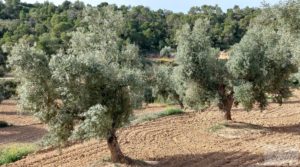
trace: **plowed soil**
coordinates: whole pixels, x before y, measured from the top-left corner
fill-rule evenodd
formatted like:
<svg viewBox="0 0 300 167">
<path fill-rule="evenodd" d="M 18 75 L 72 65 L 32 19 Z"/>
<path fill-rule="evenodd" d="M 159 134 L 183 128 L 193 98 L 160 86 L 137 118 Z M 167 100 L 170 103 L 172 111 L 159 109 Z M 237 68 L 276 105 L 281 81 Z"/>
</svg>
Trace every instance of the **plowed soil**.
<svg viewBox="0 0 300 167">
<path fill-rule="evenodd" d="M 180 166 L 211 167 L 266 166 L 274 154 L 281 155 L 280 153 L 286 151 L 298 154 L 300 143 L 300 91 L 295 91 L 295 96 L 281 106 L 277 104 L 271 103 L 266 111 L 261 112 L 257 109 L 247 112 L 240 108 L 234 108 L 232 113 L 234 121 L 224 123 L 223 116 L 217 109 L 213 108 L 205 112 L 188 112 L 182 115 L 164 117 L 153 121 L 146 122 L 120 129 L 118 132 L 119 142 L 124 153 L 132 158 L 151 162 L 152 166 L 168 166 L 166 167 Z M 60 152 L 53 150 L 32 154 L 21 160 L 7 166 L 44 166 L 42 167 L 63 166 L 75 167 L 80 166 L 114 166 L 114 164 L 107 162 L 110 156 L 105 141 L 101 140 L 93 140 L 83 143 L 73 145 L 64 149 Z M 0 128 L 0 142 L 7 142 L 9 137 Z M 29 133 L 35 133 L 40 134 L 40 130 L 46 130 L 41 125 L 33 125 L 42 127 L 31 129 Z M 270 165 L 272 166 L 279 165 L 283 166 L 294 164 L 282 163 L 284 161 L 279 161 Z M 0 110 L 1 119 L 6 118 L 1 109 Z M 156 111 L 162 108 L 153 107 Z M 148 107 L 147 111 L 152 111 Z M 143 112 L 139 109 L 138 113 Z"/>
<path fill-rule="evenodd" d="M 12 100 L 5 100 L 0 106 L 0 119 L 1 121 L 5 121 L 8 123 L 14 125 L 6 128 L 0 128 L 0 146 L 9 143 L 13 143 L 15 142 L 20 143 L 33 142 L 38 140 L 47 132 L 44 125 L 43 125 L 35 118 L 29 114 L 27 113 L 22 113 L 18 111 L 16 104 L 16 102 Z"/>
</svg>

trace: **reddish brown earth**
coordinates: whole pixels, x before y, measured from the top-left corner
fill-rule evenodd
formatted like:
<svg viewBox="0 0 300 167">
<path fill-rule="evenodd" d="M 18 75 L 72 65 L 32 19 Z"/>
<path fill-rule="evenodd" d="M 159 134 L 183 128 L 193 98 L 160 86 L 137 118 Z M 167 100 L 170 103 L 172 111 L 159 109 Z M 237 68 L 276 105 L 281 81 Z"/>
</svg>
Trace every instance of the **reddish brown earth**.
<svg viewBox="0 0 300 167">
<path fill-rule="evenodd" d="M 118 133 L 120 145 L 124 153 L 132 158 L 140 160 L 151 161 L 152 166 L 165 166 L 169 167 L 178 166 L 212 167 L 265 166 L 266 153 L 276 153 L 271 150 L 277 147 L 277 150 L 290 150 L 295 149 L 298 153 L 300 146 L 300 91 L 295 91 L 296 96 L 292 98 L 282 106 L 272 103 L 266 111 L 261 112 L 257 109 L 251 112 L 247 112 L 239 108 L 234 108 L 232 116 L 235 121 L 224 123 L 222 113 L 213 108 L 206 112 L 202 112 L 195 113 L 191 112 L 181 115 L 165 117 L 152 121 L 142 123 L 121 129 Z M 32 154 L 23 159 L 7 166 L 68 166 L 72 167 L 83 166 L 115 166 L 107 161 L 109 155 L 107 147 L 104 141 L 92 140 L 84 143 L 73 145 L 62 150 L 61 154 L 57 151 L 47 151 L 40 153 Z M 158 107 L 151 107 L 146 110 L 150 112 L 153 110 L 158 111 L 163 109 Z M 29 134 L 41 132 L 34 132 L 44 129 L 41 127 L 35 129 L 31 129 Z M 4 114 L 0 113 L 0 119 L 8 118 L 8 113 Z M 26 124 L 26 120 L 31 118 L 22 119 L 15 115 L 13 119 L 22 120 Z M 3 129 L 0 129 L 0 142 L 6 134 L 2 134 Z M 25 133 L 22 129 L 19 133 Z M 138 113 L 144 112 L 139 109 Z M 6 136 L 5 142 L 9 141 Z M 2 112 L 3 104 L 0 110 Z"/>
<path fill-rule="evenodd" d="M 18 111 L 16 104 L 16 102 L 12 100 L 8 100 L 3 102 L 0 106 L 0 120 L 8 122 L 9 124 L 13 124 L 14 126 L 9 127 L 0 129 L 0 146 L 8 143 L 12 143 L 15 142 L 20 143 L 33 142 L 38 140 L 46 133 L 45 126 L 41 124 L 40 123 L 39 121 L 29 114 L 27 113 L 22 113 Z"/>
</svg>

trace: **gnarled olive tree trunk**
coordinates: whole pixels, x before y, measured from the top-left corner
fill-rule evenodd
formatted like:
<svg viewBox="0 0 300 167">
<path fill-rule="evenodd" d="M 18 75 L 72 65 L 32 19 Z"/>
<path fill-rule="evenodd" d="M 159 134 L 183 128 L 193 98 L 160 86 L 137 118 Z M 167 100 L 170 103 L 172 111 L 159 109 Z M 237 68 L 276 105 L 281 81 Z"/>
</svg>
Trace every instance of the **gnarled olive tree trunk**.
<svg viewBox="0 0 300 167">
<path fill-rule="evenodd" d="M 219 95 L 221 96 L 221 100 L 219 104 L 219 109 L 223 111 L 225 113 L 224 116 L 225 120 L 232 120 L 231 114 L 231 110 L 234 103 L 233 92 L 232 90 L 230 93 L 228 93 L 226 92 L 225 85 L 221 85 L 219 88 Z"/>
<path fill-rule="evenodd" d="M 108 135 L 107 139 L 107 143 L 111 154 L 111 158 L 112 162 L 117 163 L 119 163 L 132 164 L 132 160 L 128 157 L 123 154 L 120 148 L 117 138 L 116 134 L 116 130 L 111 130 Z"/>
<path fill-rule="evenodd" d="M 234 100 L 232 96 L 228 96 L 226 99 L 226 100 L 223 101 L 223 109 L 222 109 L 225 113 L 224 118 L 227 120 L 232 120 L 231 113 L 231 111 L 233 103 Z"/>
<path fill-rule="evenodd" d="M 174 97 L 176 101 L 177 101 L 180 106 L 181 109 L 184 109 L 184 105 L 181 99 L 180 100 L 180 96 L 178 94 L 174 94 Z"/>
</svg>

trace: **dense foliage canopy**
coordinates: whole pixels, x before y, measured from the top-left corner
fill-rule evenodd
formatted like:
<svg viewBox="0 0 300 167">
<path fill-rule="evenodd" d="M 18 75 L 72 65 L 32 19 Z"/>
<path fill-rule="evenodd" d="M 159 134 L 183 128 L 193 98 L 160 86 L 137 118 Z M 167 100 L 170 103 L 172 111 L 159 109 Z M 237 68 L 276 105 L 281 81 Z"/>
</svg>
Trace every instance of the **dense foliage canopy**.
<svg viewBox="0 0 300 167">
<path fill-rule="evenodd" d="M 295 7 L 295 4 L 286 3 L 273 7 L 266 7 L 261 15 L 256 18 L 240 42 L 232 47 L 229 53 L 229 60 L 223 60 L 218 57 L 218 50 L 213 47 L 211 36 L 207 35 L 210 27 L 209 20 L 198 19 L 193 28 L 186 24 L 178 34 L 178 43 L 176 59 L 179 71 L 176 75 L 181 75 L 186 86 L 185 103 L 194 108 L 200 108 L 209 106 L 213 103 L 217 103 L 220 109 L 226 112 L 226 119 L 231 119 L 230 111 L 233 104 L 241 104 L 248 110 L 252 109 L 254 103 L 258 102 L 261 109 L 265 108 L 270 97 L 276 102 L 282 104 L 283 100 L 291 95 L 290 79 L 291 75 L 297 72 L 299 65 L 299 38 L 298 29 L 294 29 L 299 23 L 289 22 L 286 12 L 289 11 L 289 18 L 294 18 L 299 16 L 299 10 L 291 11 L 286 8 Z M 273 21 L 268 23 L 271 17 Z"/>
<path fill-rule="evenodd" d="M 126 160 L 119 148 L 116 135 L 116 130 L 128 122 L 129 116 L 131 115 L 134 104 L 138 102 L 136 97 L 142 94 L 143 78 L 141 70 L 141 62 L 138 53 L 138 49 L 135 45 L 123 43 L 119 35 L 123 29 L 124 21 L 122 15 L 119 11 L 115 11 L 110 7 L 105 7 L 101 12 L 96 8 L 89 7 L 84 10 L 82 23 L 89 23 L 88 26 L 81 27 L 71 33 L 70 46 L 66 52 L 61 50 L 57 54 L 51 55 L 47 54 L 37 46 L 32 46 L 26 41 L 21 41 L 13 47 L 9 61 L 13 68 L 16 76 L 21 82 L 19 87 L 20 101 L 23 110 L 28 110 L 35 113 L 43 122 L 48 124 L 49 128 L 49 136 L 47 141 L 51 144 L 57 144 L 61 145 L 73 139 L 106 138 L 112 154 L 112 160 L 116 162 L 124 162 Z"/>
</svg>

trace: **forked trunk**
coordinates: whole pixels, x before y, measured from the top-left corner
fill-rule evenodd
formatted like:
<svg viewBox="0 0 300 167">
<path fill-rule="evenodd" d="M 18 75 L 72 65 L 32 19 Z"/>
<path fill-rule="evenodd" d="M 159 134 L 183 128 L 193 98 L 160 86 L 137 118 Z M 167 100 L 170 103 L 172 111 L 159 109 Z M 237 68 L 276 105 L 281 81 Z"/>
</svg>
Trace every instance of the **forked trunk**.
<svg viewBox="0 0 300 167">
<path fill-rule="evenodd" d="M 107 143 L 111 154 L 111 158 L 112 162 L 116 163 L 120 163 L 131 164 L 132 162 L 133 161 L 129 158 L 125 156 L 124 155 L 121 150 L 115 133 L 115 130 L 112 130 L 109 135 L 107 139 Z"/>
</svg>

